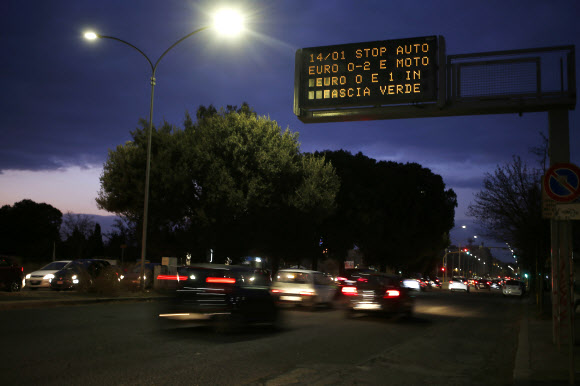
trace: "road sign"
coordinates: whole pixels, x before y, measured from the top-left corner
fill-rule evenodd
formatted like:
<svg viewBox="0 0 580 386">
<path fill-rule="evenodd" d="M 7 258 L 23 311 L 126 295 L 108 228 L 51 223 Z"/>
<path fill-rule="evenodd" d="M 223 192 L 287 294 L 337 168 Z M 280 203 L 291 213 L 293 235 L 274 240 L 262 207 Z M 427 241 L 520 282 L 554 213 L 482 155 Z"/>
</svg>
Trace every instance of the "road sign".
<svg viewBox="0 0 580 386">
<path fill-rule="evenodd" d="M 559 202 L 571 202 L 580 196 L 580 168 L 573 164 L 569 163 L 559 163 L 552 166 L 546 173 L 543 180 L 543 189 L 550 199 Z"/>
<path fill-rule="evenodd" d="M 370 106 L 431 101 L 437 100 L 438 82 L 438 71 L 441 64 L 438 61 L 438 36 L 423 37 L 305 48 L 296 51 L 295 100 L 299 109 L 316 109 L 332 107 Z"/>
<path fill-rule="evenodd" d="M 557 204 L 555 210 L 553 217 L 557 220 L 580 220 L 580 203 L 566 203 L 564 204 Z"/>
</svg>

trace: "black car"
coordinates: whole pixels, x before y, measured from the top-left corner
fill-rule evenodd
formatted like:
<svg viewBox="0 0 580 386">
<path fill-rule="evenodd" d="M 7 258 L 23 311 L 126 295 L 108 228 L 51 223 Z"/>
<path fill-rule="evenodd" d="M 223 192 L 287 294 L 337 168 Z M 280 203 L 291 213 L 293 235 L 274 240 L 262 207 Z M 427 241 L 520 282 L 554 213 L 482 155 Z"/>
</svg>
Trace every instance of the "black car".
<svg viewBox="0 0 580 386">
<path fill-rule="evenodd" d="M 487 279 L 483 278 L 481 279 L 477 279 L 475 283 L 476 290 L 477 289 L 490 289 L 491 287 L 491 279 Z"/>
<path fill-rule="evenodd" d="M 54 277 L 50 283 L 50 288 L 54 290 L 65 290 L 74 289 L 84 291 L 88 291 L 93 289 L 99 285 L 102 287 L 115 286 L 119 284 L 119 280 L 118 273 L 108 261 L 100 259 L 80 259 L 72 261 L 60 270 L 54 273 Z"/>
<path fill-rule="evenodd" d="M 209 264 L 196 265 L 179 267 L 176 275 L 164 275 L 158 279 L 178 281 L 175 292 L 169 300 L 161 304 L 158 320 L 162 323 L 163 327 L 177 323 L 193 324 L 208 323 L 212 325 L 217 332 L 234 332 L 247 325 L 254 324 L 264 324 L 274 327 L 279 327 L 280 315 L 274 297 L 270 294 L 271 276 L 269 272 L 265 270 L 248 266 Z"/>
<path fill-rule="evenodd" d="M 400 277 L 377 273 L 370 274 L 361 274 L 352 285 L 347 285 L 342 287 L 342 292 L 348 299 L 346 305 L 346 311 L 348 318 L 356 313 L 402 314 L 408 317 L 412 316 L 414 308 L 414 297 L 410 295 L 409 289 L 401 286 L 401 281 Z"/>
<path fill-rule="evenodd" d="M 20 291 L 22 286 L 24 277 L 24 271 L 22 266 L 15 261 L 8 257 L 0 257 L 0 288 L 12 292 Z"/>
</svg>

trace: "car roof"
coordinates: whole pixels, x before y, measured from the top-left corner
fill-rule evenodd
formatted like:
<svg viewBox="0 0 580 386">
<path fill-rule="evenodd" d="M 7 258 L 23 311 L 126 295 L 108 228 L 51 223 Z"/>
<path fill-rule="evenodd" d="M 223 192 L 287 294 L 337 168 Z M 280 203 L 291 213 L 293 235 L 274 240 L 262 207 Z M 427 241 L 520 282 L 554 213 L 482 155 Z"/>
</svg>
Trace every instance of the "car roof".
<svg viewBox="0 0 580 386">
<path fill-rule="evenodd" d="M 282 269 L 277 272 L 291 272 L 308 273 L 319 273 L 323 274 L 324 273 L 320 271 L 301 269 L 294 269 L 288 268 L 290 269 Z"/>
</svg>

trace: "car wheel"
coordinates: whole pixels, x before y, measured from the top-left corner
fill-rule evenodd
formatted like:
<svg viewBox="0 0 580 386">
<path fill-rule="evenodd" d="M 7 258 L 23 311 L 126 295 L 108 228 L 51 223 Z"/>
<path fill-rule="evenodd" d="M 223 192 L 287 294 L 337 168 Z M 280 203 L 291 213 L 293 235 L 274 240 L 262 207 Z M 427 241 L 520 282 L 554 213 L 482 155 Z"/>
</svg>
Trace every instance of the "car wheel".
<svg viewBox="0 0 580 386">
<path fill-rule="evenodd" d="M 20 284 L 17 282 L 13 282 L 9 284 L 8 291 L 11 292 L 16 292 L 20 291 Z"/>
</svg>

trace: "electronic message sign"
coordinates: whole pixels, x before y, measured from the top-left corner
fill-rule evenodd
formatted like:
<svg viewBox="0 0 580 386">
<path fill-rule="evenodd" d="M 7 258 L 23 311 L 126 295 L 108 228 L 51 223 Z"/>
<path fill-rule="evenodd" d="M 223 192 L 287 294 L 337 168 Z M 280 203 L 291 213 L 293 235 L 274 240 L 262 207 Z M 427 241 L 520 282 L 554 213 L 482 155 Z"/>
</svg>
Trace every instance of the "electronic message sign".
<svg viewBox="0 0 580 386">
<path fill-rule="evenodd" d="M 296 55 L 295 104 L 298 109 L 318 109 L 363 106 L 375 106 L 436 101 L 438 94 L 438 36 L 412 38 L 307 48 L 297 50 Z"/>
</svg>

